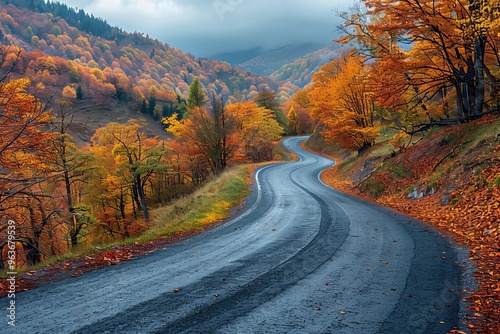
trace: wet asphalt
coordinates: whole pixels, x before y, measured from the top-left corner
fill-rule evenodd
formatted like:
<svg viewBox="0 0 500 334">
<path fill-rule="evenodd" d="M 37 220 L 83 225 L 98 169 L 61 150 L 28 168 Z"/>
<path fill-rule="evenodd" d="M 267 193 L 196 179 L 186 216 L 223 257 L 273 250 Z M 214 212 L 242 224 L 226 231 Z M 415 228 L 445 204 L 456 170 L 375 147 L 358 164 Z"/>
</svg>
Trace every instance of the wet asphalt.
<svg viewBox="0 0 500 334">
<path fill-rule="evenodd" d="M 8 327 L 6 318 L 0 326 L 1 333 L 284 333 L 444 333 L 455 328 L 462 328 L 466 305 L 462 302 L 464 289 L 470 280 L 470 270 L 465 262 L 467 250 L 454 244 L 450 238 L 418 220 L 341 193 L 323 184 L 319 177 L 320 172 L 335 163 L 331 160 L 302 150 L 299 145 L 307 137 L 295 137 L 284 140 L 284 145 L 301 157 L 298 162 L 269 165 L 257 170 L 255 183 L 242 211 L 227 223 L 206 233 L 120 265 L 99 269 L 76 278 L 48 284 L 16 296 L 16 328 Z M 0 304 L 4 310 L 8 301 L 3 297 Z"/>
</svg>

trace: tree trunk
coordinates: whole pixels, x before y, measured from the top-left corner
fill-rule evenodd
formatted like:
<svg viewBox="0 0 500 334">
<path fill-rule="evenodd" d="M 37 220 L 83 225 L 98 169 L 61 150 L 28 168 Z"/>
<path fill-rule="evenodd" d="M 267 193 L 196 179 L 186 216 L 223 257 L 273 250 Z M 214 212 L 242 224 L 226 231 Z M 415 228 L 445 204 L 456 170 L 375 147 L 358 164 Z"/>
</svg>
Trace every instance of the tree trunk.
<svg viewBox="0 0 500 334">
<path fill-rule="evenodd" d="M 78 231 L 74 230 L 72 230 L 71 232 L 70 230 L 70 235 L 71 245 L 73 248 L 77 246 L 78 244 L 78 238 L 77 240 Z M 76 217 L 75 218 L 76 220 Z"/>
<path fill-rule="evenodd" d="M 122 186 L 120 192 L 119 206 L 121 217 L 124 221 L 126 218 L 125 207 L 124 190 Z"/>
<path fill-rule="evenodd" d="M 66 192 L 67 199 L 69 212 L 73 212 L 73 202 L 71 190 L 71 183 L 69 173 L 66 169 L 65 171 L 64 172 L 64 177 Z M 64 166 L 65 170 L 66 168 L 66 166 Z"/>
<path fill-rule="evenodd" d="M 475 56 L 474 60 L 475 76 L 475 97 L 474 108 L 472 111 L 473 115 L 478 115 L 482 113 L 484 104 L 484 95 L 485 87 L 484 80 L 485 82 L 484 73 L 484 60 L 485 48 L 486 42 L 484 36 L 480 36 L 477 40 L 474 46 L 474 52 Z"/>
<path fill-rule="evenodd" d="M 135 180 L 134 179 L 134 184 L 132 185 L 132 189 L 133 203 L 134 201 L 138 210 L 142 209 L 139 192 L 138 189 L 139 189 L 139 185 L 137 182 L 137 176 Z"/>
<path fill-rule="evenodd" d="M 358 150 L 358 155 L 360 156 L 364 154 L 372 145 L 371 143 L 364 142 L 362 147 Z"/>
<path fill-rule="evenodd" d="M 456 103 L 458 116 L 461 120 L 466 118 L 466 114 L 463 95 L 462 88 L 463 83 L 459 81 L 458 82 L 454 82 L 453 85 L 455 89 L 457 97 L 456 98 Z"/>
<path fill-rule="evenodd" d="M 143 184 L 142 184 L 140 176 L 136 176 L 137 191 L 140 198 L 141 206 L 144 216 L 145 219 L 149 224 L 150 220 L 149 213 L 146 205 L 146 201 Z"/>
<path fill-rule="evenodd" d="M 26 259 L 28 267 L 32 267 L 40 263 L 41 263 L 41 257 L 42 255 L 38 247 L 27 244 L 25 246 L 23 243 L 23 249 L 26 255 Z"/>
</svg>

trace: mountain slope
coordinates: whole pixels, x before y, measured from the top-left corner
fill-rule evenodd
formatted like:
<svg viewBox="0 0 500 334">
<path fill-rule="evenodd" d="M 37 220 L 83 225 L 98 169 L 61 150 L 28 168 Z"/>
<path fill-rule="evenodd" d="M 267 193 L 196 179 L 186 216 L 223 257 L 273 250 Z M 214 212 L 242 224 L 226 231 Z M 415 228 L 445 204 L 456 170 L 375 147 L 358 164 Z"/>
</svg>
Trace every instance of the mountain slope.
<svg viewBox="0 0 500 334">
<path fill-rule="evenodd" d="M 69 85 L 75 88 L 80 84 L 87 96 L 113 96 L 118 94 L 138 103 L 150 96 L 153 89 L 161 103 L 173 103 L 180 98 L 186 98 L 189 86 L 197 76 L 209 95 L 221 94 L 227 98 L 238 91 L 247 98 L 253 98 L 259 90 L 266 88 L 277 91 L 284 97 L 294 93 L 288 88 L 283 89 L 278 83 L 266 76 L 250 73 L 226 63 L 207 59 L 199 59 L 141 33 L 126 33 L 117 28 L 112 30 L 114 38 L 103 38 L 82 31 L 71 25 L 64 19 L 51 13 L 39 13 L 26 8 L 20 8 L 3 0 L 0 4 L 0 39 L 4 45 L 13 43 L 22 49 L 22 65 L 18 69 L 17 75 L 29 76 L 35 83 L 40 82 L 47 87 L 60 92 L 62 87 Z"/>
<path fill-rule="evenodd" d="M 319 71 L 320 67 L 335 58 L 340 54 L 341 50 L 339 46 L 332 44 L 327 47 L 310 53 L 304 56 L 299 58 L 294 61 L 284 65 L 278 70 L 270 74 L 270 77 L 274 80 L 280 82 L 287 82 L 301 88 L 303 88 L 311 82 L 311 78 L 313 74 Z"/>
<path fill-rule="evenodd" d="M 325 43 L 301 43 L 288 46 L 262 54 L 242 63 L 238 64 L 238 66 L 249 71 L 266 75 L 269 75 L 278 70 L 283 66 L 296 60 L 310 53 L 326 47 Z"/>
</svg>

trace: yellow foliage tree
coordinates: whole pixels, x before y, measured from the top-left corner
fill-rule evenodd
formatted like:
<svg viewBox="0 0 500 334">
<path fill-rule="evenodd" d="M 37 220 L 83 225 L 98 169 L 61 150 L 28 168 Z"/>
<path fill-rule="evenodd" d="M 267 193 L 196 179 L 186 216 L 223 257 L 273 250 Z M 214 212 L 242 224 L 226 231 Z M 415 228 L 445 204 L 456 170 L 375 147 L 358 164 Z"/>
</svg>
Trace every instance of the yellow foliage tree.
<svg viewBox="0 0 500 334">
<path fill-rule="evenodd" d="M 238 151 L 250 161 L 257 162 L 273 159 L 273 144 L 276 140 L 280 139 L 284 131 L 277 121 L 275 113 L 271 110 L 264 107 L 259 107 L 256 102 L 252 101 L 229 104 L 227 107 L 227 112 L 234 117 L 236 124 L 236 133 L 239 146 Z"/>
<path fill-rule="evenodd" d="M 62 94 L 63 98 L 68 99 L 76 99 L 76 95 L 77 97 L 76 91 L 73 87 L 69 86 L 65 86 L 62 92 Z"/>
<path fill-rule="evenodd" d="M 132 199 L 137 208 L 141 210 L 146 221 L 149 222 L 149 212 L 147 206 L 147 196 L 146 189 L 147 183 L 154 173 L 167 168 L 164 164 L 162 159 L 166 151 L 165 145 L 156 138 L 149 138 L 144 131 L 143 126 L 134 120 L 130 120 L 126 124 L 112 123 L 103 128 L 98 129 L 92 138 L 93 148 L 97 154 L 109 154 L 111 152 L 116 168 L 112 173 L 122 179 L 123 183 L 128 185 L 132 195 Z"/>
</svg>

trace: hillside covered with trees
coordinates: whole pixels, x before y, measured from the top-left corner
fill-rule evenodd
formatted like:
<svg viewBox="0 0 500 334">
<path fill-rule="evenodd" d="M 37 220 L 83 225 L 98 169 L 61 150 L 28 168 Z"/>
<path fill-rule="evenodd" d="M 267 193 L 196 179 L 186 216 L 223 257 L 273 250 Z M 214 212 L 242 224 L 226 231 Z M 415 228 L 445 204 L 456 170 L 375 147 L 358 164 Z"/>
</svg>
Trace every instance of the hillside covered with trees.
<svg viewBox="0 0 500 334">
<path fill-rule="evenodd" d="M 246 72 L 227 63 L 204 59 L 199 59 L 141 33 L 126 33 L 122 29 L 109 26 L 104 20 L 55 2 L 33 1 L 6 1 L 0 2 L 0 41 L 5 45 L 14 44 L 18 49 L 10 49 L 12 54 L 20 53 L 18 64 L 13 71 L 13 75 L 29 77 L 35 85 L 39 83 L 44 84 L 46 95 L 55 94 L 59 96 L 63 88 L 67 87 L 67 91 L 78 91 L 80 96 L 96 98 L 115 97 L 120 100 L 135 103 L 139 109 L 146 103 L 149 113 L 159 120 L 163 117 L 182 110 L 182 103 L 187 97 L 190 83 L 197 77 L 208 95 L 222 95 L 226 99 L 237 95 L 245 99 L 253 99 L 264 89 L 275 91 L 283 102 L 297 90 L 295 86 L 288 84 L 280 84 L 264 76 Z M 155 101 L 153 105 L 147 104 L 152 97 Z"/>
<path fill-rule="evenodd" d="M 328 47 L 322 48 L 313 52 L 309 53 L 304 56 L 284 65 L 279 69 L 270 74 L 271 78 L 279 82 L 287 82 L 301 88 L 301 89 L 310 84 L 313 75 L 318 72 L 323 65 L 338 57 L 342 51 L 339 45 L 331 43 L 333 44 Z"/>
</svg>

